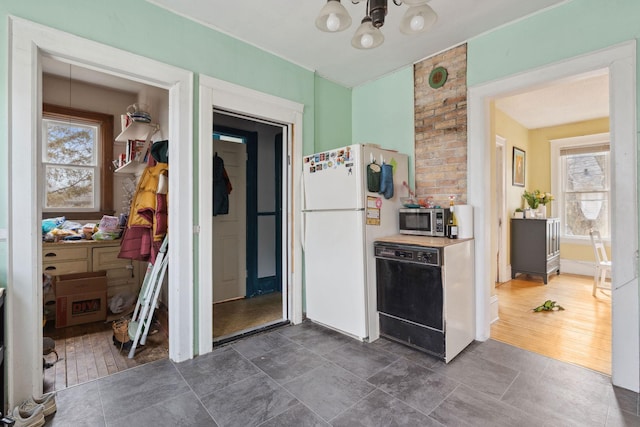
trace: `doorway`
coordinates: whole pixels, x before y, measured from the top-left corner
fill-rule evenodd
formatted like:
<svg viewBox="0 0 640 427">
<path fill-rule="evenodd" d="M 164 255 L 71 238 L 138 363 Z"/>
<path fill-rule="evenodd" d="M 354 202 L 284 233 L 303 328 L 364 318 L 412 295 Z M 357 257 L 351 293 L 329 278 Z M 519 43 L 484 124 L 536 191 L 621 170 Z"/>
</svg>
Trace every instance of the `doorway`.
<svg viewBox="0 0 640 427">
<path fill-rule="evenodd" d="M 199 286 L 198 291 L 198 350 L 200 354 L 211 351 L 213 344 L 213 272 L 211 267 L 213 226 L 212 207 L 213 174 L 212 159 L 214 155 L 211 132 L 214 127 L 213 112 L 218 110 L 242 117 L 248 117 L 255 121 L 263 121 L 281 126 L 283 131 L 282 146 L 282 181 L 280 186 L 282 197 L 282 213 L 278 222 L 282 228 L 282 240 L 279 245 L 282 256 L 281 264 L 283 296 L 282 319 L 295 324 L 302 322 L 302 279 L 301 214 L 300 210 L 301 194 L 299 183 L 301 179 L 301 169 L 298 159 L 302 159 L 303 134 L 303 105 L 289 100 L 229 83 L 202 74 L 199 79 L 200 83 L 199 172 L 199 197 L 198 224 L 199 236 L 197 244 L 199 254 L 198 267 Z"/>
<path fill-rule="evenodd" d="M 9 93 L 11 117 L 11 131 L 9 139 L 10 166 L 9 179 L 10 214 L 8 230 L 37 230 L 41 228 L 41 199 L 38 193 L 38 169 L 35 154 L 39 152 L 39 125 L 42 111 L 40 85 L 42 78 L 41 66 L 43 54 L 58 58 L 110 74 L 140 82 L 145 82 L 169 91 L 169 121 L 168 140 L 189 141 L 192 118 L 192 76 L 190 72 L 11 16 L 11 42 Z M 8 241 L 9 267 L 7 294 L 7 346 L 13 349 L 7 354 L 8 390 L 8 403 L 10 407 L 28 396 L 42 394 L 42 246 L 38 238 L 23 238 L 10 234 Z M 169 337 L 169 357 L 176 362 L 193 357 L 192 220 L 192 187 L 189 174 L 179 172 L 191 169 L 192 155 L 191 150 L 182 150 L 175 144 L 168 147 L 174 173 L 169 183 L 169 194 L 180 194 L 185 203 L 169 205 L 169 228 L 176 231 L 170 237 L 169 263 L 173 266 L 169 271 L 168 296 L 171 327 L 174 332 Z M 24 188 L 33 189 L 25 194 Z M 25 263 L 26 258 L 34 261 Z"/>
<path fill-rule="evenodd" d="M 282 323 L 287 319 L 286 288 L 282 286 L 282 215 L 283 133 L 286 134 L 286 126 L 219 110 L 213 112 L 213 124 L 214 177 L 216 165 L 224 165 L 224 171 L 229 180 L 226 188 L 231 191 L 223 201 L 215 194 L 220 188 L 214 183 L 213 251 L 213 343 L 225 342 L 246 334 Z"/>
<path fill-rule="evenodd" d="M 476 159 L 469 167 L 469 195 L 471 204 L 482 207 L 491 189 L 490 177 L 491 153 L 493 138 L 490 134 L 489 109 L 490 101 L 498 97 L 579 74 L 605 68 L 609 69 L 611 97 L 610 107 L 611 131 L 613 141 L 612 158 L 616 166 L 613 171 L 614 191 L 612 218 L 613 258 L 617 260 L 613 268 L 612 359 L 612 384 L 635 391 L 640 388 L 639 361 L 638 294 L 637 261 L 638 231 L 637 217 L 636 140 L 635 127 L 636 111 L 635 94 L 635 43 L 630 42 L 524 73 L 469 88 L 469 156 Z M 476 241 L 476 338 L 482 340 L 489 338 L 490 328 L 489 310 L 492 281 L 491 276 L 491 208 L 479 208 L 475 219 Z"/>
<path fill-rule="evenodd" d="M 506 184 L 507 180 L 506 171 L 506 154 L 507 150 L 506 145 L 506 139 L 496 135 L 495 139 L 496 185 L 496 208 L 497 212 L 496 219 L 497 223 L 498 237 L 496 255 L 496 278 L 495 282 L 498 283 L 508 280 L 506 271 L 507 259 L 507 241 L 506 222 L 509 218 L 506 206 Z"/>
<path fill-rule="evenodd" d="M 168 357 L 167 323 L 157 321 L 145 345 L 137 348 L 135 358 L 128 359 L 125 347 L 114 347 L 111 322 L 132 315 L 148 263 L 118 258 L 121 239 L 112 241 L 84 240 L 62 243 L 47 242 L 42 244 L 44 252 L 43 270 L 53 282 L 66 274 L 105 271 L 107 279 L 106 296 L 100 303 L 105 313 L 102 318 L 61 327 L 63 314 L 52 285 L 43 289 L 43 334 L 47 343 L 55 345 L 55 353 L 45 359 L 43 392 L 56 391 L 133 367 Z M 43 117 L 51 121 L 49 110 L 66 111 L 72 121 L 79 114 L 102 114 L 109 118 L 108 123 L 114 136 L 102 142 L 96 156 L 102 165 L 108 164 L 110 173 L 101 173 L 96 186 L 108 204 L 99 206 L 103 212 L 44 211 L 41 218 L 65 217 L 67 221 L 61 227 L 99 223 L 103 214 L 117 216 L 128 213 L 139 175 L 145 167 L 145 162 L 130 161 L 126 167 L 116 169 L 111 160 L 124 156 L 130 143 L 120 137 L 124 129 L 120 119 L 130 105 L 144 99 L 147 104 L 145 108 L 158 130 L 151 137 L 152 141 L 161 140 L 166 131 L 168 92 L 162 89 L 110 75 L 49 57 L 42 56 L 42 100 L 45 105 Z M 42 177 L 38 182 L 38 194 L 44 194 L 48 190 Z M 167 297 L 161 297 L 162 312 L 166 313 Z M 144 124 L 136 123 L 144 133 L 147 129 Z M 54 158 L 45 152 L 40 158 Z M 129 134 L 137 128 L 130 127 Z M 42 150 L 49 146 L 42 144 Z"/>
<path fill-rule="evenodd" d="M 499 265 L 494 296 L 499 297 L 499 319 L 491 325 L 491 337 L 515 346 L 611 375 L 611 292 L 591 294 L 591 285 L 593 278 L 593 253 L 588 232 L 589 227 L 598 227 L 609 239 L 609 187 L 599 183 L 609 181 L 609 120 L 608 71 L 600 71 L 572 76 L 560 82 L 534 88 L 496 99 L 492 125 L 495 131 L 509 136 L 507 152 L 517 147 L 527 153 L 526 181 L 524 187 L 510 184 L 507 194 L 508 209 L 498 203 L 498 215 L 507 218 L 503 225 L 512 232 L 517 225 L 519 232 L 531 229 L 545 220 L 530 220 L 510 219 L 517 208 L 526 207 L 522 197 L 523 191 L 541 190 L 554 196 L 553 202 L 545 206 L 548 216 L 559 219 L 560 247 L 560 276 L 552 274 L 549 282 L 543 282 L 539 277 L 523 274 L 513 279 L 501 274 Z M 570 185 L 562 185 L 561 159 L 558 143 L 567 144 L 570 136 L 571 145 L 575 151 L 580 146 L 580 154 L 572 159 L 582 165 L 599 162 L 604 165 L 599 176 L 594 170 L 589 174 L 572 175 L 581 180 L 583 191 L 598 188 L 603 208 L 588 218 L 570 201 L 576 198 L 592 198 L 594 193 L 582 191 L 578 194 L 570 192 Z M 555 301 L 566 310 L 556 314 L 536 314 L 531 310 L 548 300 Z M 500 167 L 500 156 L 496 154 L 496 169 L 497 194 L 501 193 L 500 181 L 506 179 L 514 166 Z M 530 247 L 526 257 L 536 260 L 535 243 L 512 239 L 509 241 L 517 248 Z M 530 310 L 523 311 L 517 308 L 529 306 Z M 590 150 L 596 150 L 598 161 Z"/>
</svg>

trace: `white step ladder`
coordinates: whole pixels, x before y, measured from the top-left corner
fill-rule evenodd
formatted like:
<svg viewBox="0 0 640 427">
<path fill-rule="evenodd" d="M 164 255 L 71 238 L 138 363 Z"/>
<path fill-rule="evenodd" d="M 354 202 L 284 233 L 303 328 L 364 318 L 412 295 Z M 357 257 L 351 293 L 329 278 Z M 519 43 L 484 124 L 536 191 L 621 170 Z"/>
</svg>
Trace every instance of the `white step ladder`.
<svg viewBox="0 0 640 427">
<path fill-rule="evenodd" d="M 168 264 L 167 248 L 168 246 L 168 236 L 165 236 L 159 252 L 156 257 L 155 264 L 149 264 L 143 282 L 132 318 L 128 326 L 128 333 L 132 343 L 128 356 L 130 359 L 134 357 L 136 348 L 138 344 L 145 345 L 147 337 Z"/>
</svg>

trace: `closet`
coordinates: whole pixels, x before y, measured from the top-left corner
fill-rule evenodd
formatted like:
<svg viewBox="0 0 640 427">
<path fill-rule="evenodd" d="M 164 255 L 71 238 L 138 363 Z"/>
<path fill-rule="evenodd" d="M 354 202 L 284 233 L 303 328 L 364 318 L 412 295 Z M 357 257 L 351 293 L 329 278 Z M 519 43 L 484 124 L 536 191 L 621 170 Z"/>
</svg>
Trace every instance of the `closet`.
<svg viewBox="0 0 640 427">
<path fill-rule="evenodd" d="M 82 240 L 70 242 L 42 242 L 42 272 L 54 277 L 67 274 L 104 272 L 106 279 L 106 316 L 102 320 L 55 328 L 55 285 L 43 288 L 44 336 L 55 340 L 60 361 L 43 371 L 44 391 L 58 390 L 156 360 L 168 357 L 168 338 L 165 332 L 168 324 L 166 309 L 166 291 L 161 294 L 159 304 L 164 311 L 160 327 L 149 332 L 161 331 L 149 338 L 146 346 L 137 348 L 135 359 L 127 359 L 127 352 L 113 346 L 111 320 L 120 318 L 133 310 L 147 267 L 147 263 L 119 257 L 121 240 Z M 42 99 L 44 103 L 111 115 L 113 119 L 113 136 L 106 155 L 113 160 L 111 166 L 113 187 L 112 212 L 104 214 L 116 216 L 128 213 L 138 180 L 146 167 L 145 156 L 137 157 L 131 149 L 146 144 L 148 149 L 153 142 L 168 134 L 168 91 L 83 68 L 49 58 L 44 58 L 43 69 Z M 122 122 L 129 106 L 144 101 L 149 107 L 150 120 Z M 112 299 L 123 294 L 133 298 L 129 310 L 117 313 L 110 312 Z M 100 217 L 73 213 L 73 221 L 83 224 L 100 222 Z M 43 212 L 43 218 L 62 216 L 61 212 Z"/>
</svg>

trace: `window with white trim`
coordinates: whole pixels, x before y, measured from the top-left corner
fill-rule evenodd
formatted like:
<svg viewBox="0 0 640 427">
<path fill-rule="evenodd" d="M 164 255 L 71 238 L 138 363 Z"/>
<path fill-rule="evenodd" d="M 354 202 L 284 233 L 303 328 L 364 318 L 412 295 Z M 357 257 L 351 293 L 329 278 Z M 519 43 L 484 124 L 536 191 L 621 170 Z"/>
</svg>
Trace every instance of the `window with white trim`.
<svg viewBox="0 0 640 427">
<path fill-rule="evenodd" d="M 561 220 L 561 237 L 569 239 L 589 239 L 589 229 L 594 228 L 598 230 L 603 238 L 610 238 L 610 147 L 608 134 L 586 136 L 552 141 L 552 158 L 556 159 L 557 165 L 555 177 L 552 168 L 552 178 L 557 201 L 557 210 L 556 214 Z"/>
</svg>

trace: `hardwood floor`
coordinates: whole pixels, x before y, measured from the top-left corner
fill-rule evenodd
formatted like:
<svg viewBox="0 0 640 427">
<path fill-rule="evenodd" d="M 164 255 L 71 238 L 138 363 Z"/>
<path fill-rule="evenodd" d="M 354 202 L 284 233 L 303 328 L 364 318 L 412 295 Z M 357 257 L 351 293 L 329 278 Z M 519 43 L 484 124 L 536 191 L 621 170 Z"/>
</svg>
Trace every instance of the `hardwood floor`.
<svg viewBox="0 0 640 427">
<path fill-rule="evenodd" d="M 113 344 L 112 338 L 113 334 L 110 322 L 97 322 L 57 329 L 53 327 L 53 322 L 48 322 L 43 331 L 43 336 L 55 339 L 55 349 L 59 356 L 59 361 L 43 372 L 44 392 L 56 391 L 102 377 L 153 361 L 168 358 L 168 341 L 166 333 L 160 329 L 156 333 L 148 336 L 146 345 L 137 347 L 134 359 L 128 359 L 128 350 L 121 350 Z M 53 363 L 56 359 L 55 354 L 51 353 L 43 357 L 46 362 Z"/>
<path fill-rule="evenodd" d="M 596 297 L 592 296 L 593 277 L 564 274 L 550 278 L 548 285 L 544 285 L 541 278 L 526 275 L 502 284 L 496 288 L 499 301 L 499 320 L 491 325 L 491 338 L 556 359 L 586 367 L 610 375 L 611 371 L 611 302 L 610 291 L 598 289 Z M 535 312 L 531 310 L 547 300 L 552 300 L 564 307 L 565 311 Z"/>
<path fill-rule="evenodd" d="M 213 336 L 215 340 L 224 337 L 249 329 L 282 319 L 282 293 L 278 292 L 246 299 L 240 299 L 214 304 L 213 309 Z"/>
<path fill-rule="evenodd" d="M 148 336 L 146 345 L 138 347 L 134 359 L 129 359 L 127 349 L 122 350 L 113 344 L 111 322 L 97 322 L 56 329 L 53 322 L 47 322 L 43 330 L 43 336 L 52 338 L 55 342 L 55 349 L 59 357 L 59 361 L 43 371 L 43 386 L 44 392 L 56 391 L 92 380 L 103 377 L 140 365 L 162 359 L 168 358 L 168 343 L 167 334 L 160 327 L 157 333 Z M 264 296 L 218 304 L 214 305 L 214 337 L 216 338 L 282 319 L 282 293 L 275 293 Z M 55 354 L 51 353 L 43 357 L 46 362 L 53 363 L 56 359 Z"/>
</svg>

